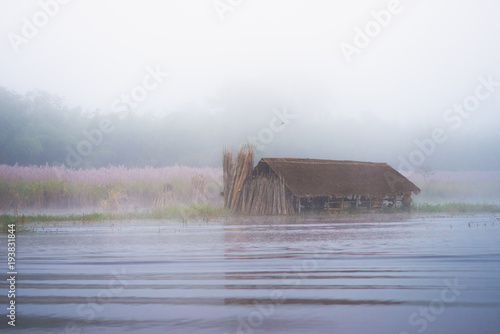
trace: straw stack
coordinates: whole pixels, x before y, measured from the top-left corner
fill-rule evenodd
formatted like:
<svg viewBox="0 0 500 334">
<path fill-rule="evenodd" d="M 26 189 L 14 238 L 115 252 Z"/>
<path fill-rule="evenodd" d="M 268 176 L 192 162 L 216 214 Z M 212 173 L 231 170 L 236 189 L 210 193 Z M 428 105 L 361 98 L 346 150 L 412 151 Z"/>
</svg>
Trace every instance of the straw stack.
<svg viewBox="0 0 500 334">
<path fill-rule="evenodd" d="M 233 161 L 233 153 L 225 149 L 223 150 L 223 170 L 224 192 L 224 199 L 225 207 L 236 213 L 241 207 L 241 196 L 244 183 L 253 168 L 254 152 L 251 146 L 247 145 L 241 147 L 237 154 L 235 161 Z"/>
</svg>

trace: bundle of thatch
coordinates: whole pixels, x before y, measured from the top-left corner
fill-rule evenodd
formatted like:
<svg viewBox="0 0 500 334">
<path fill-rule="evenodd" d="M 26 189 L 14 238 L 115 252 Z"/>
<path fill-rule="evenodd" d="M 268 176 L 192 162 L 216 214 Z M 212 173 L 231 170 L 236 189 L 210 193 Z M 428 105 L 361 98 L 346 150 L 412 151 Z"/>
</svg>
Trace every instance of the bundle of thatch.
<svg viewBox="0 0 500 334">
<path fill-rule="evenodd" d="M 223 186 L 224 204 L 225 208 L 230 208 L 230 189 L 232 189 L 232 177 L 234 168 L 233 163 L 232 151 L 229 151 L 225 149 L 223 151 Z"/>
<path fill-rule="evenodd" d="M 237 154 L 236 158 L 233 162 L 233 155 L 231 151 L 224 149 L 223 154 L 223 171 L 224 193 L 224 206 L 234 212 L 240 211 L 238 209 L 241 205 L 241 192 L 244 183 L 253 168 L 254 151 L 251 146 L 246 145 L 241 147 Z"/>
</svg>

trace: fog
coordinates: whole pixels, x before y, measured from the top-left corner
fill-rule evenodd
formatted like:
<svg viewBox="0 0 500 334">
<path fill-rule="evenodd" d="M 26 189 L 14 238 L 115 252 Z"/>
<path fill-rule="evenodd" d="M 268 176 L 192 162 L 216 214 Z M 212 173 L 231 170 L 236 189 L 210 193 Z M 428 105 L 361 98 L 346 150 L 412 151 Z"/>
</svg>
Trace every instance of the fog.
<svg viewBox="0 0 500 334">
<path fill-rule="evenodd" d="M 185 164 L 199 166 L 219 166 L 222 147 L 236 148 L 248 141 L 257 147 L 257 156 L 321 158 L 386 162 L 403 171 L 426 167 L 436 170 L 500 170 L 499 146 L 500 142 L 500 26 L 498 19 L 500 3 L 494 0 L 464 1 L 417 1 L 405 0 L 365 1 L 234 0 L 174 1 L 72 0 L 11 1 L 1 0 L 0 5 L 0 87 L 21 97 L 35 90 L 63 98 L 63 103 L 51 117 L 65 117 L 69 110 L 85 118 L 112 119 L 114 131 L 93 146 L 93 155 L 86 157 L 86 167 L 120 163 L 134 165 Z M 95 123 L 78 121 L 68 142 L 49 157 L 42 140 L 36 158 L 32 154 L 22 162 L 20 154 L 1 163 L 69 163 L 67 146 L 75 150 L 85 137 L 81 131 L 96 129 Z M 0 145 L 5 158 L 15 138 L 2 136 Z M 134 162 L 133 149 L 151 154 Z M 10 109 L 2 98 L 0 108 L 5 115 Z M 128 154 L 127 160 L 116 158 Z"/>
</svg>

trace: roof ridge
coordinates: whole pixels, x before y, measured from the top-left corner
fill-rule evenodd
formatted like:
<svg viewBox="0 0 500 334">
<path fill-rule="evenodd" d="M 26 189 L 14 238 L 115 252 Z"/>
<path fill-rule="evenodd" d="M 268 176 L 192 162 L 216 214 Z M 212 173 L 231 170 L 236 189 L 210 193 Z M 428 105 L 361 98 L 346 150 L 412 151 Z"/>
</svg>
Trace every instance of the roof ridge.
<svg viewBox="0 0 500 334">
<path fill-rule="evenodd" d="M 319 164 L 342 163 L 350 163 L 369 164 L 373 164 L 388 165 L 387 163 L 383 162 L 370 162 L 366 161 L 344 160 L 334 160 L 326 159 L 304 158 L 263 158 L 260 160 L 266 160 L 275 161 L 280 160 L 285 161 L 289 163 L 303 163 L 307 162 L 313 164 Z"/>
</svg>

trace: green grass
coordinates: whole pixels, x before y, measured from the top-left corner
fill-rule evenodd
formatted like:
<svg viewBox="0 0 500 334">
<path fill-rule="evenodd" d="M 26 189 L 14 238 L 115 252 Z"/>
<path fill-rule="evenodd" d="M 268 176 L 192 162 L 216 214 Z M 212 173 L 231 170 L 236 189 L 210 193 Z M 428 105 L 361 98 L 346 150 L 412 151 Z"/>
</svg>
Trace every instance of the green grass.
<svg viewBox="0 0 500 334">
<path fill-rule="evenodd" d="M 419 204 L 412 204 L 411 210 L 412 212 L 431 213 L 437 212 L 442 213 L 460 214 L 461 213 L 500 213 L 500 205 L 496 204 L 492 204 L 482 203 L 483 204 L 475 203 L 451 202 L 450 203 L 438 204 L 421 203 Z"/>
<path fill-rule="evenodd" d="M 190 219 L 195 219 L 199 218 L 206 219 L 212 219 L 228 215 L 229 211 L 221 207 L 207 205 L 205 204 L 193 203 L 188 205 L 179 205 L 162 208 L 153 209 L 149 213 L 151 218 L 158 219 L 167 218 L 171 218 L 180 219 L 184 221 Z"/>
<path fill-rule="evenodd" d="M 83 214 L 53 215 L 42 215 L 44 214 L 28 215 L 6 214 L 0 215 L 1 232 L 6 234 L 9 224 L 15 223 L 24 226 L 23 223 L 36 222 L 42 223 L 45 222 L 60 222 L 64 221 L 75 222 L 96 222 L 112 220 L 150 219 L 176 219 L 185 222 L 192 220 L 204 220 L 206 221 L 229 215 L 229 211 L 221 207 L 194 203 L 187 205 L 178 205 L 167 207 L 160 209 L 154 209 L 146 211 L 122 212 L 110 212 Z M 17 231 L 23 231 L 19 227 Z"/>
<path fill-rule="evenodd" d="M 7 215 L 3 214 L 5 215 L 0 215 L 0 234 L 7 234 L 9 229 L 9 225 L 11 224 L 15 224 L 15 233 L 28 231 L 30 229 L 27 229 L 23 226 L 19 225 L 19 223 L 24 223 L 24 217 L 22 216 L 20 217 L 16 215 Z"/>
<path fill-rule="evenodd" d="M 15 223 L 15 219 L 12 219 L 13 216 L 3 215 L 1 216 L 0 217 L 0 231 L 3 233 L 7 233 L 8 229 L 9 229 L 8 225 L 14 223 Z"/>
<path fill-rule="evenodd" d="M 30 231 L 24 223 L 35 222 L 41 223 L 48 222 L 63 222 L 63 221 L 87 223 L 114 220 L 151 219 L 173 219 L 182 221 L 183 223 L 194 220 L 205 220 L 216 219 L 220 217 L 226 217 L 231 215 L 230 211 L 222 207 L 193 203 L 186 205 L 175 205 L 163 208 L 152 209 L 147 211 L 117 212 L 108 212 L 84 214 L 52 215 L 45 215 L 41 214 L 29 215 L 7 214 L 0 215 L 0 233 L 7 233 L 9 224 L 15 223 L 17 232 Z M 444 213 L 453 214 L 476 213 L 500 213 L 500 205 L 496 204 L 474 204 L 458 202 L 452 202 L 444 204 L 432 204 L 426 203 L 412 204 L 410 211 L 416 213 Z M 380 213 L 400 213 L 409 210 L 406 208 L 389 209 L 383 210 Z M 336 213 L 335 216 L 354 217 L 354 212 L 345 211 L 341 213 Z M 307 215 L 316 216 L 317 213 L 303 213 L 300 215 Z"/>
<path fill-rule="evenodd" d="M 391 207 L 383 208 L 381 209 L 380 213 L 400 213 L 404 212 L 427 213 L 447 213 L 451 214 L 472 213 L 500 213 L 500 204 L 476 203 L 454 202 L 447 203 L 440 204 L 424 203 L 414 203 L 409 207 L 404 207 L 400 206 L 396 208 Z M 354 208 L 349 208 L 348 213 L 364 212 L 363 211 L 359 211 Z"/>
</svg>

